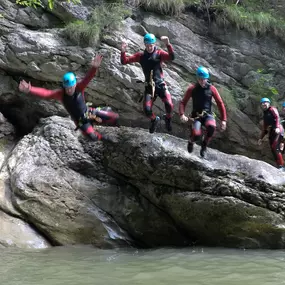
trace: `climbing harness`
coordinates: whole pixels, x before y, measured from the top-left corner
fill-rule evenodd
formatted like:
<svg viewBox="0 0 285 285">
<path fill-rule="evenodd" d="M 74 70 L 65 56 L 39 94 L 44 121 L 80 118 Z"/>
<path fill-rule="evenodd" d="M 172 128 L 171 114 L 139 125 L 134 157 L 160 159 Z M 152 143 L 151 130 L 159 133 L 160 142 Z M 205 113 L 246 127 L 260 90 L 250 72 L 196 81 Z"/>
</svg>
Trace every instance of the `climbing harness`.
<svg viewBox="0 0 285 285">
<path fill-rule="evenodd" d="M 100 124 L 104 121 L 100 117 L 94 114 L 94 111 L 101 111 L 99 110 L 106 111 L 111 111 L 113 110 L 109 107 L 97 107 L 95 108 L 90 106 L 94 105 L 90 102 L 87 102 L 86 105 L 87 106 L 87 110 L 81 118 L 79 119 L 77 127 L 74 129 L 77 130 L 84 125 L 84 124 L 89 123 L 93 126 L 96 124 Z"/>
</svg>

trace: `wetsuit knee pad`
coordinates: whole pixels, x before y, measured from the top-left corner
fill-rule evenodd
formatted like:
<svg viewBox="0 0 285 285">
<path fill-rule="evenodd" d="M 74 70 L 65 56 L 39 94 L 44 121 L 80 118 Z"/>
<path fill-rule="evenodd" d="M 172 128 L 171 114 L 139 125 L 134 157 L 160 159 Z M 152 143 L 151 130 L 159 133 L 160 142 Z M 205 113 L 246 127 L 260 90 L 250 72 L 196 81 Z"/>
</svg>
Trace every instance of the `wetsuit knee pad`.
<svg viewBox="0 0 285 285">
<path fill-rule="evenodd" d="M 195 137 L 199 138 L 202 134 L 202 133 L 201 129 L 194 128 L 193 127 L 191 131 L 193 138 Z"/>
</svg>

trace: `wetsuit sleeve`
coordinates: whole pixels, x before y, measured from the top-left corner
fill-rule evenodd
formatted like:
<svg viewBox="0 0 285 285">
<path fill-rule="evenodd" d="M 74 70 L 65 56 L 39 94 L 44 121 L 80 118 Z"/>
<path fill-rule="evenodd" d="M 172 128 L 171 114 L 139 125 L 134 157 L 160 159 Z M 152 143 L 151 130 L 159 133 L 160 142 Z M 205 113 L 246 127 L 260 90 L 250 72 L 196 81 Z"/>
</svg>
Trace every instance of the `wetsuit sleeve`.
<svg viewBox="0 0 285 285">
<path fill-rule="evenodd" d="M 168 45 L 167 46 L 168 52 L 161 50 L 160 51 L 161 61 L 167 61 L 174 60 L 174 52 L 173 48 L 171 44 L 170 44 Z"/>
<path fill-rule="evenodd" d="M 219 94 L 218 90 L 213 86 L 211 86 L 211 90 L 213 94 L 213 96 L 216 102 L 221 116 L 221 120 L 224 121 L 228 120 L 227 119 L 226 110 L 223 102 L 222 99 Z"/>
<path fill-rule="evenodd" d="M 189 100 L 192 96 L 192 92 L 195 86 L 194 85 L 190 85 L 186 91 L 184 95 L 184 97 L 180 103 L 179 106 L 179 114 L 180 116 L 184 114 L 186 106 Z"/>
<path fill-rule="evenodd" d="M 280 126 L 280 119 L 278 110 L 274 107 L 271 107 L 270 110 L 274 119 L 272 127 L 275 129 L 275 128 L 279 128 Z"/>
<path fill-rule="evenodd" d="M 76 90 L 81 91 L 83 91 L 95 75 L 97 71 L 97 68 L 96 67 L 92 67 L 87 73 L 83 79 L 79 82 L 78 82 L 76 86 Z"/>
<path fill-rule="evenodd" d="M 140 52 L 138 52 L 130 56 L 126 56 L 126 52 L 121 52 L 121 63 L 124 65 L 136 62 L 139 62 L 142 55 L 142 53 Z"/>
<path fill-rule="evenodd" d="M 63 93 L 63 89 L 50 90 L 43 88 L 35 87 L 31 86 L 29 93 L 30 94 L 39 97 L 43 99 L 49 99 L 62 100 Z"/>
</svg>

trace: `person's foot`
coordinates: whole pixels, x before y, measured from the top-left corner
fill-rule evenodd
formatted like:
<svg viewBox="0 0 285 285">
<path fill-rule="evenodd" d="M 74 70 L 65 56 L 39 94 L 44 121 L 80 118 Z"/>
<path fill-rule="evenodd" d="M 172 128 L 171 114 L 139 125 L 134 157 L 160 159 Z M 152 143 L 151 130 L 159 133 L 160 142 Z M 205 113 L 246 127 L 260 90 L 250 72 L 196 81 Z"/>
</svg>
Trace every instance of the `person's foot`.
<svg viewBox="0 0 285 285">
<path fill-rule="evenodd" d="M 193 152 L 193 149 L 194 143 L 189 141 L 187 147 L 188 152 L 191 153 Z"/>
<path fill-rule="evenodd" d="M 160 117 L 156 116 L 156 118 L 152 120 L 151 121 L 150 127 L 149 130 L 150 133 L 154 133 L 156 131 L 158 123 L 159 123 L 160 119 Z"/>
<path fill-rule="evenodd" d="M 165 121 L 165 126 L 167 131 L 169 132 L 173 131 L 172 130 L 171 118 L 167 118 L 166 115 L 164 119 Z"/>
<path fill-rule="evenodd" d="M 200 153 L 200 155 L 203 159 L 205 156 L 205 155 L 207 147 L 205 143 L 203 141 L 202 143 Z"/>
</svg>

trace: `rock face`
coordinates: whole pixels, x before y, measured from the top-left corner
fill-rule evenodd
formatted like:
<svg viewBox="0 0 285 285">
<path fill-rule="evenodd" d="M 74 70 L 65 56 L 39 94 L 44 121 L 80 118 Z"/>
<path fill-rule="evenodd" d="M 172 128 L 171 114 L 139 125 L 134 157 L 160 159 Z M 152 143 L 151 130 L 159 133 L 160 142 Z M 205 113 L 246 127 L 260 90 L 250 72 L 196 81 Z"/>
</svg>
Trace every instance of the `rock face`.
<svg viewBox="0 0 285 285">
<path fill-rule="evenodd" d="M 237 155 L 232 156 L 210 149 L 206 160 L 199 159 L 197 146 L 191 155 L 186 152 L 187 128 L 178 121 L 178 105 L 189 83 L 195 81 L 195 70 L 199 64 L 210 68 L 211 78 L 221 94 L 227 106 L 228 116 L 228 130 L 223 133 L 217 132 L 211 146 L 222 151 L 233 154 L 241 154 L 271 162 L 272 158 L 267 148 L 256 147 L 259 130 L 260 111 L 257 96 L 252 96 L 251 87 L 266 77 L 267 84 L 276 88 L 279 92 L 275 99 L 281 102 L 285 85 L 284 68 L 284 48 L 277 40 L 264 36 L 255 38 L 242 31 L 234 31 L 231 27 L 223 31 L 213 23 L 210 27 L 190 13 L 177 19 L 162 18 L 151 14 L 136 12 L 131 17 L 124 20 L 121 28 L 103 35 L 100 46 L 84 48 L 76 46 L 65 37 L 62 24 L 74 19 L 87 20 L 91 9 L 101 1 L 87 0 L 80 5 L 61 3 L 51 12 L 44 9 L 21 8 L 12 1 L 0 0 L 0 111 L 5 116 L 0 118 L 1 167 L 0 180 L 0 244 L 27 247 L 46 247 L 54 245 L 84 243 L 102 247 L 133 245 L 147 247 L 175 245 L 182 246 L 194 243 L 206 245 L 257 248 L 284 248 L 284 174 L 266 163 Z M 111 142 L 90 143 L 74 132 L 74 127 L 63 107 L 57 102 L 41 100 L 17 92 L 17 86 L 21 77 L 31 81 L 32 85 L 59 89 L 62 75 L 67 71 L 75 71 L 79 80 L 83 77 L 93 56 L 99 52 L 105 56 L 99 71 L 86 90 L 86 99 L 97 105 L 109 105 L 120 114 L 122 128 L 101 128 L 112 138 Z M 166 134 L 162 123 L 157 134 L 152 135 L 140 128 L 148 128 L 149 121 L 145 118 L 139 101 L 144 86 L 136 82 L 144 79 L 140 66 L 136 64 L 124 66 L 120 62 L 120 46 L 123 39 L 128 42 L 128 52 L 133 53 L 143 48 L 142 37 L 142 27 L 158 36 L 167 35 L 175 50 L 175 60 L 164 65 L 165 78 L 174 102 L 173 133 L 176 137 Z M 161 117 L 165 108 L 158 98 L 153 109 Z M 191 112 L 191 101 L 185 112 Z M 15 135 L 25 136 L 22 140 Z M 158 39 L 158 46 L 164 47 Z"/>
<path fill-rule="evenodd" d="M 275 99 L 282 100 L 285 83 L 283 68 L 285 59 L 283 46 L 276 39 L 265 37 L 255 38 L 243 31 L 236 31 L 231 28 L 221 30 L 213 22 L 210 27 L 204 22 L 191 13 L 176 19 L 163 18 L 150 14 L 135 13 L 131 18 L 127 18 L 120 29 L 104 36 L 100 46 L 93 48 L 82 48 L 75 46 L 66 39 L 61 28 L 57 28 L 56 20 L 67 22 L 73 19 L 87 20 L 90 9 L 100 2 L 86 1 L 76 7 L 71 3 L 60 3 L 51 14 L 39 9 L 35 12 L 28 8 L 20 8 L 9 0 L 2 0 L 0 4 L 3 9 L 0 28 L 0 67 L 8 72 L 1 76 L 8 77 L 11 84 L 0 93 L 0 109 L 9 120 L 14 120 L 14 124 L 24 133 L 31 131 L 41 117 L 46 117 L 54 114 L 62 116 L 67 114 L 56 103 L 52 104 L 22 96 L 17 92 L 16 83 L 13 79 L 19 80 L 18 74 L 23 75 L 34 84 L 52 88 L 59 87 L 62 75 L 69 70 L 75 71 L 80 79 L 86 72 L 91 59 L 97 51 L 104 55 L 104 60 L 99 73 L 87 89 L 87 99 L 98 105 L 110 105 L 121 114 L 121 123 L 126 126 L 136 126 L 147 128 L 149 123 L 143 114 L 141 103 L 138 102 L 144 86 L 135 82 L 144 79 L 139 65 L 121 66 L 120 61 L 120 46 L 123 38 L 129 43 L 129 52 L 132 53 L 143 48 L 141 26 L 158 36 L 167 35 L 174 47 L 176 60 L 164 66 L 165 77 L 175 105 L 173 134 L 182 137 L 187 137 L 177 115 L 179 102 L 189 83 L 194 81 L 195 68 L 199 65 L 206 65 L 210 70 L 212 80 L 220 91 L 228 107 L 228 132 L 219 135 L 214 146 L 223 151 L 242 154 L 255 158 L 260 158 L 260 150 L 256 146 L 259 130 L 258 123 L 261 115 L 257 98 L 253 100 L 248 89 L 262 77 L 268 78 L 267 84 L 275 87 L 279 92 Z M 158 98 L 153 109 L 161 116 L 164 112 L 164 107 Z M 263 159 L 272 161 L 271 154 L 265 150 Z M 164 48 L 159 40 L 158 45 Z"/>
<path fill-rule="evenodd" d="M 186 141 L 166 134 L 150 134 L 143 129 L 119 128 L 99 128 L 102 133 L 110 135 L 110 142 L 96 143 L 87 141 L 73 130 L 74 125 L 67 119 L 55 117 L 42 120 L 37 128 L 18 143 L 8 160 L 11 190 L 11 200 L 14 208 L 53 244 L 93 244 L 99 247 L 107 247 L 117 245 L 131 245 L 148 247 L 161 246 L 181 246 L 194 244 L 254 248 L 283 248 L 285 244 L 284 235 L 284 193 L 285 174 L 266 163 L 237 155 L 231 156 L 212 149 L 208 151 L 206 160 L 198 156 L 199 148 L 196 144 L 193 154 L 186 152 Z"/>
<path fill-rule="evenodd" d="M 10 175 L 6 164 L 7 160 L 15 145 L 15 132 L 14 128 L 4 117 L 0 112 L 0 164 L 1 168 L 0 177 L 0 227 L 1 231 L 0 238 L 0 246 L 15 246 L 23 248 L 44 248 L 49 246 L 49 243 L 41 235 L 31 228 L 30 224 L 23 218 L 17 210 L 15 210 L 12 204 L 12 195 L 10 181 Z"/>
</svg>

